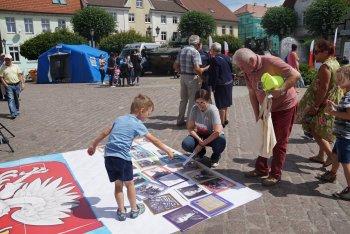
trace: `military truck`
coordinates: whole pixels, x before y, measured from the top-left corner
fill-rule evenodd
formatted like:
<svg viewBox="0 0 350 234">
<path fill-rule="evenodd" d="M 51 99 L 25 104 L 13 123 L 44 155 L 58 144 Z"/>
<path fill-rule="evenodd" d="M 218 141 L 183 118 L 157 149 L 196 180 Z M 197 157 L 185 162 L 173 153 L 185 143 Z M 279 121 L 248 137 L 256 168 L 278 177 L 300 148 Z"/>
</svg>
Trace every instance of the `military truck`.
<svg viewBox="0 0 350 234">
<path fill-rule="evenodd" d="M 147 66 L 145 66 L 146 70 L 148 70 L 152 72 L 152 74 L 157 75 L 172 75 L 174 74 L 173 65 L 176 59 L 177 55 L 180 51 L 181 49 L 180 47 L 176 48 L 166 47 L 161 47 L 151 50 L 145 51 L 145 57 L 147 62 Z"/>
</svg>

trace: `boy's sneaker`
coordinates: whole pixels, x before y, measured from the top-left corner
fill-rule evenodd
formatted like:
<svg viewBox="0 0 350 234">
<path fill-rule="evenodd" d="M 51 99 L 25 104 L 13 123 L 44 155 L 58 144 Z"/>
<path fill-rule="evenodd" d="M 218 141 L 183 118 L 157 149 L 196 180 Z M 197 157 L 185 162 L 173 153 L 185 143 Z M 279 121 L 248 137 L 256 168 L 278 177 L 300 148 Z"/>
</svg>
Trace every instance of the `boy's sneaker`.
<svg viewBox="0 0 350 234">
<path fill-rule="evenodd" d="M 126 219 L 126 210 L 125 208 L 125 212 L 121 212 L 118 208 L 117 213 L 117 219 L 120 221 L 125 221 Z"/>
<path fill-rule="evenodd" d="M 137 209 L 137 211 L 131 210 L 130 217 L 130 218 L 134 219 L 138 217 L 140 215 L 145 212 L 145 208 L 144 204 L 140 203 L 141 204 L 137 204 L 138 211 Z"/>
<path fill-rule="evenodd" d="M 333 194 L 333 196 L 338 198 L 341 199 L 345 200 L 350 201 L 350 187 L 348 187 L 343 190 L 344 191 L 338 192 Z"/>
<path fill-rule="evenodd" d="M 219 162 L 211 162 L 211 168 L 215 168 L 219 166 Z"/>
</svg>

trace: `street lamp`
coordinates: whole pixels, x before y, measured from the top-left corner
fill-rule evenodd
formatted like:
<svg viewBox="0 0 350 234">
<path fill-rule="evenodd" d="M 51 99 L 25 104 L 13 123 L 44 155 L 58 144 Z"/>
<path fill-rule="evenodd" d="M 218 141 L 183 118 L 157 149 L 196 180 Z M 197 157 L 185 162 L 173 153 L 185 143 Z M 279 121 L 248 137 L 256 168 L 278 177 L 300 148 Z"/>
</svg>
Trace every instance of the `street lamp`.
<svg viewBox="0 0 350 234">
<path fill-rule="evenodd" d="M 95 46 L 94 39 L 94 33 L 95 33 L 94 29 L 92 29 L 90 30 L 91 40 L 91 45 L 94 49 Z"/>
<path fill-rule="evenodd" d="M 157 37 L 159 34 L 160 30 L 161 29 L 157 26 L 155 30 L 156 30 Z"/>
<path fill-rule="evenodd" d="M 7 40 L 3 39 L 1 40 L 2 44 L 3 47 L 2 47 L 6 55 L 6 41 Z"/>
</svg>

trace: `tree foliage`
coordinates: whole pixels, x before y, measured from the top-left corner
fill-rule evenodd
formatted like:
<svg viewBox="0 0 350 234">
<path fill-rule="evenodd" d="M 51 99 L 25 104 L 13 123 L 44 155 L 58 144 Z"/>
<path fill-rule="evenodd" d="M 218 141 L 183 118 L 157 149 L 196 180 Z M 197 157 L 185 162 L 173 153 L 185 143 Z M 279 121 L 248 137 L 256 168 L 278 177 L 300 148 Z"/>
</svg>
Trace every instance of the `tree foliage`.
<svg viewBox="0 0 350 234">
<path fill-rule="evenodd" d="M 329 35 L 333 34 L 336 26 L 347 12 L 349 12 L 349 3 L 345 0 L 316 0 L 309 6 L 305 12 L 305 20 L 306 28 L 315 36 L 321 36 L 327 39 Z"/>
<path fill-rule="evenodd" d="M 94 29 L 94 40 L 97 41 L 115 31 L 115 22 L 112 16 L 104 10 L 100 8 L 96 7 L 87 7 L 78 11 L 73 15 L 72 20 L 73 27 L 74 31 L 81 35 L 89 40 L 91 39 L 91 30 Z"/>
<path fill-rule="evenodd" d="M 222 49 L 224 49 L 224 42 L 225 40 L 228 44 L 230 54 L 231 53 L 235 53 L 236 50 L 243 47 L 243 45 L 241 41 L 237 38 L 231 35 L 224 35 L 220 36 L 216 35 L 217 36 L 213 36 L 213 42 L 217 42 L 221 44 L 222 45 Z"/>
<path fill-rule="evenodd" d="M 274 35 L 278 36 L 280 40 L 284 37 L 289 35 L 293 33 L 295 30 L 297 26 L 297 16 L 296 12 L 288 8 L 284 7 L 272 7 L 267 10 L 267 11 L 265 15 L 263 16 L 262 21 L 262 26 L 265 30 L 268 35 L 270 36 Z"/>
<path fill-rule="evenodd" d="M 117 33 L 106 37 L 101 39 L 100 44 L 99 42 L 100 49 L 109 52 L 116 52 L 120 53 L 124 46 L 127 44 L 138 42 L 152 42 L 152 40 L 150 37 L 146 37 L 137 32 L 133 30 L 129 30 L 131 31 Z"/>
<path fill-rule="evenodd" d="M 38 59 L 39 55 L 60 43 L 71 44 L 83 44 L 88 42 L 84 38 L 76 34 L 65 29 L 61 29 L 54 32 L 45 32 L 38 35 L 30 39 L 25 41 L 21 46 L 21 51 L 20 49 L 20 54 L 29 60 L 34 60 Z"/>
<path fill-rule="evenodd" d="M 210 15 L 205 13 L 193 11 L 189 11 L 182 16 L 178 27 L 181 32 L 182 37 L 189 37 L 189 36 L 194 34 L 200 36 L 201 38 L 205 38 L 214 33 L 216 28 L 216 23 L 214 18 Z"/>
</svg>

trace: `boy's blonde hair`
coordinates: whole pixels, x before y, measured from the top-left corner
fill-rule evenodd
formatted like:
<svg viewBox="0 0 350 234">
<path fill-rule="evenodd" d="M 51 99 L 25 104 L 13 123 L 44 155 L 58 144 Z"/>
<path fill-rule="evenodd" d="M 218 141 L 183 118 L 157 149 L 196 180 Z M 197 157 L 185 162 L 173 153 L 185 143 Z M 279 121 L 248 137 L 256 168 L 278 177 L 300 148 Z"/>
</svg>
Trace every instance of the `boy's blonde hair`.
<svg viewBox="0 0 350 234">
<path fill-rule="evenodd" d="M 350 80 L 350 65 L 346 65 L 342 67 L 341 67 L 337 70 L 336 74 L 338 78 L 344 78 L 348 80 Z"/>
<path fill-rule="evenodd" d="M 134 114 L 141 110 L 143 108 L 147 110 L 151 108 L 153 112 L 154 108 L 154 105 L 152 101 L 148 96 L 141 94 L 139 94 L 139 95 L 135 97 L 131 105 L 130 111 Z"/>
</svg>

